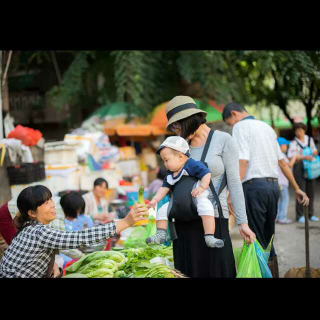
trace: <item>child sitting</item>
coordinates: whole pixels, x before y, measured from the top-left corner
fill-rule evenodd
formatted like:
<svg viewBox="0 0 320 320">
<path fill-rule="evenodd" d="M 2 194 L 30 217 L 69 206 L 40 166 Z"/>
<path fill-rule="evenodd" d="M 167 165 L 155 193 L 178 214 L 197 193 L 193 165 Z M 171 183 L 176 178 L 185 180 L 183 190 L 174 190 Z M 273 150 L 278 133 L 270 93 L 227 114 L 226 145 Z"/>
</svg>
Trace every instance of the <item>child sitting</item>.
<svg viewBox="0 0 320 320">
<path fill-rule="evenodd" d="M 197 212 L 202 219 L 205 236 L 205 241 L 208 247 L 216 248 L 220 248 L 224 246 L 223 240 L 214 238 L 215 227 L 214 210 L 213 205 L 208 198 L 210 193 L 208 189 L 211 178 L 211 173 L 202 161 L 196 161 L 190 157 L 190 153 L 189 146 L 186 140 L 181 137 L 173 136 L 168 138 L 164 141 L 156 152 L 162 159 L 166 168 L 169 172 L 169 173 L 164 180 L 162 186 L 158 191 L 151 201 L 148 206 L 154 208 L 159 201 L 168 194 L 169 191 L 173 189 L 174 185 L 179 182 L 179 181 L 183 175 L 196 177 L 198 180 L 195 190 L 192 190 L 191 195 L 198 198 L 197 205 Z M 157 233 L 153 236 L 146 239 L 146 243 L 164 243 L 166 239 L 166 232 L 168 224 L 168 209 L 169 203 L 166 203 L 158 210 L 156 219 L 157 221 Z"/>
<path fill-rule="evenodd" d="M 62 197 L 60 200 L 60 204 L 64 212 L 65 218 L 64 220 L 65 224 L 65 231 L 79 231 L 93 226 L 93 221 L 90 216 L 85 216 L 83 213 L 85 209 L 85 202 L 81 195 L 75 192 L 70 192 Z M 58 254 L 64 259 L 64 265 L 73 259 L 61 253 Z"/>
</svg>

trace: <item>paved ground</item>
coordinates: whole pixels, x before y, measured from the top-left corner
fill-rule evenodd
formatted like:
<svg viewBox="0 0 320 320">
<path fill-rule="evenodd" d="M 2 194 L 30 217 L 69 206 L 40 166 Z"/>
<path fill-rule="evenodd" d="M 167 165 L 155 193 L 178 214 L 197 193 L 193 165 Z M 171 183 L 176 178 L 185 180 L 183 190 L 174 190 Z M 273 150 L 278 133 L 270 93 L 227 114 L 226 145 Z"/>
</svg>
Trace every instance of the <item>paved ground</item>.
<svg viewBox="0 0 320 320">
<path fill-rule="evenodd" d="M 275 250 L 278 257 L 280 278 L 284 277 L 285 273 L 291 268 L 304 267 L 306 266 L 305 243 L 305 230 L 304 225 L 295 222 L 295 223 L 287 225 L 282 225 L 276 224 L 276 229 L 274 241 Z M 309 222 L 309 236 L 310 258 L 310 266 L 313 268 L 320 268 L 320 222 Z M 242 247 L 243 241 L 236 226 L 230 232 L 232 241 L 234 247 Z M 320 217 L 320 183 L 319 179 L 316 183 L 315 200 L 314 209 L 315 207 L 315 216 Z M 294 189 L 290 188 L 290 203 L 288 213 L 288 217 L 291 219 L 295 219 L 295 200 L 293 190 Z"/>
</svg>

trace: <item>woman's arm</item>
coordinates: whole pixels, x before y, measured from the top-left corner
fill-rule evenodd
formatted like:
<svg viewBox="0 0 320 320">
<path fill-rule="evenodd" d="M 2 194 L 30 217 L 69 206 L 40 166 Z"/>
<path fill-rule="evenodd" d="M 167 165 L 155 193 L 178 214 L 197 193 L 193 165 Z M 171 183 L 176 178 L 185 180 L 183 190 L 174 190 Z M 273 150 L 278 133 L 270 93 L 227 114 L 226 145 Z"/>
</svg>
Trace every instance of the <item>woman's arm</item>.
<svg viewBox="0 0 320 320">
<path fill-rule="evenodd" d="M 225 141 L 225 143 L 222 152 L 222 159 L 226 171 L 227 179 L 227 184 L 229 191 L 235 214 L 238 225 L 244 223 L 248 222 L 246 213 L 245 202 L 242 184 L 240 179 L 239 170 L 239 161 L 238 150 L 234 139 L 229 134 Z"/>
<path fill-rule="evenodd" d="M 234 210 L 234 214 L 236 218 L 237 224 L 239 226 L 239 230 L 242 237 L 247 243 L 253 242 L 256 237 L 254 233 L 249 229 L 248 222 L 246 212 L 245 201 L 243 189 L 239 173 L 239 158 L 237 146 L 233 137 L 229 136 L 226 139 L 224 147 L 222 153 L 222 158 L 226 171 L 227 179 L 227 183 L 230 195 Z M 245 170 L 243 170 L 243 175 L 245 174 Z"/>
<path fill-rule="evenodd" d="M 67 232 L 59 231 L 47 226 L 40 228 L 39 233 L 39 247 L 46 249 L 74 249 L 83 246 L 89 246 L 103 241 L 111 237 L 132 225 L 136 222 L 145 219 L 143 216 L 147 214 L 147 208 L 143 205 L 136 204 L 132 208 L 129 213 L 125 218 L 118 221 L 86 229 L 82 231 L 75 231 Z"/>
</svg>

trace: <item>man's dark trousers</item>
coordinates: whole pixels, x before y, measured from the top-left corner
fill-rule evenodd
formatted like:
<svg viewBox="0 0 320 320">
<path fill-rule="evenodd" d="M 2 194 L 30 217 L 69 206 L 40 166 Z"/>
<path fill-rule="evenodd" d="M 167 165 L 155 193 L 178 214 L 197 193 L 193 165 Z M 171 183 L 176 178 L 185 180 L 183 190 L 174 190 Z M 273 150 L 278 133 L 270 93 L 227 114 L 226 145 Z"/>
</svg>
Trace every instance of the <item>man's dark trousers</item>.
<svg viewBox="0 0 320 320">
<path fill-rule="evenodd" d="M 243 183 L 243 187 L 246 204 L 246 209 L 248 220 L 248 224 L 251 230 L 256 234 L 256 238 L 264 249 L 266 249 L 271 239 L 275 232 L 275 221 L 277 214 L 280 191 L 279 185 L 277 181 L 268 181 L 264 179 L 254 179 Z M 276 256 L 273 244 L 272 246 L 270 257 Z"/>
</svg>

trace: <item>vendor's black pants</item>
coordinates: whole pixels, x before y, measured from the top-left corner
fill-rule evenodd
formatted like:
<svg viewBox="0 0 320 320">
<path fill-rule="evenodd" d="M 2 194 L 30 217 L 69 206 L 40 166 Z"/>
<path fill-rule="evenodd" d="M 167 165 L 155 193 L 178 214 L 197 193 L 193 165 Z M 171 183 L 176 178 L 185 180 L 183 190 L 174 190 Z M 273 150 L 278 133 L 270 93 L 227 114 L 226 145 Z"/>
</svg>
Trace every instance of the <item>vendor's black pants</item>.
<svg viewBox="0 0 320 320">
<path fill-rule="evenodd" d="M 305 192 L 307 195 L 309 199 L 309 207 L 308 205 L 309 219 L 314 213 L 314 198 L 315 180 L 309 180 L 304 178 L 304 172 L 302 160 L 301 162 L 294 165 L 293 170 L 293 174 L 296 181 L 301 190 Z M 304 215 L 303 210 L 303 205 L 301 204 L 296 200 L 296 220 L 297 220 L 302 216 Z"/>
<path fill-rule="evenodd" d="M 246 204 L 246 209 L 248 220 L 248 224 L 250 228 L 256 235 L 257 239 L 263 248 L 266 249 L 271 239 L 275 232 L 275 220 L 277 215 L 278 203 L 280 192 L 278 181 L 267 181 L 264 179 L 254 179 L 243 183 L 243 187 Z M 276 256 L 276 254 L 273 245 L 272 246 L 270 256 Z"/>
</svg>

